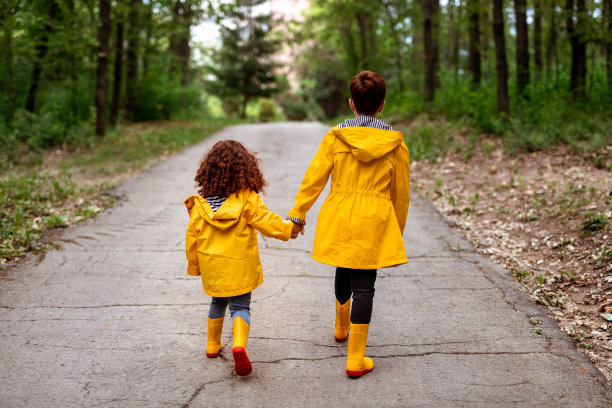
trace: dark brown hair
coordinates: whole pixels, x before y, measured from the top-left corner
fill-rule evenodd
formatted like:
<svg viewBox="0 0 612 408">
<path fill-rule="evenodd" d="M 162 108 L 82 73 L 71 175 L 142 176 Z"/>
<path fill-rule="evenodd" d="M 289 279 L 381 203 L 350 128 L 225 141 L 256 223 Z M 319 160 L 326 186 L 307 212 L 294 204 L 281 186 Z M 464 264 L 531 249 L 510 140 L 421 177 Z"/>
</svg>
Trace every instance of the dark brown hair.
<svg viewBox="0 0 612 408">
<path fill-rule="evenodd" d="M 219 141 L 203 156 L 194 180 L 199 188 L 198 193 L 204 197 L 214 196 L 221 197 L 228 197 L 232 194 L 245 189 L 261 193 L 266 184 L 259 166 L 260 160 L 256 157 L 256 153 L 248 150 L 239 142 L 232 140 Z"/>
<path fill-rule="evenodd" d="M 372 115 L 376 113 L 381 104 L 384 100 L 386 95 L 386 83 L 379 73 L 371 71 L 362 71 L 351 79 L 349 87 L 354 106 L 359 114 L 368 115 Z"/>
</svg>

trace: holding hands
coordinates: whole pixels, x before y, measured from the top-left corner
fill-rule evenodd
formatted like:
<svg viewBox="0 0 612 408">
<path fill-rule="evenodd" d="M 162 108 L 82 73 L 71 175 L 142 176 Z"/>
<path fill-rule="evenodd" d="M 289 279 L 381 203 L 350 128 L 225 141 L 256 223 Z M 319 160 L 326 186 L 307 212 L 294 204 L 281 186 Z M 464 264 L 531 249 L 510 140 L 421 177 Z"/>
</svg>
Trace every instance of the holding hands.
<svg viewBox="0 0 612 408">
<path fill-rule="evenodd" d="M 300 224 L 294 222 L 291 234 L 291 239 L 293 239 L 297 238 L 299 233 L 302 233 L 300 234 L 304 235 L 304 225 Z"/>
</svg>

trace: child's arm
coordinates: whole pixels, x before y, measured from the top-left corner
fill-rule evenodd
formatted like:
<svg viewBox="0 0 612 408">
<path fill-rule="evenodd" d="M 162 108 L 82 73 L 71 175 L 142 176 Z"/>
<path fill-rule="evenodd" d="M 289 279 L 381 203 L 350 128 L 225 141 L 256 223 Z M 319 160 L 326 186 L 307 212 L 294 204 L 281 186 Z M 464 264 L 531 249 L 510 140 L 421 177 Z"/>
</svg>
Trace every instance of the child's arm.
<svg viewBox="0 0 612 408">
<path fill-rule="evenodd" d="M 396 156 L 396 165 L 392 175 L 391 186 L 391 198 L 394 208 L 400 229 L 403 233 L 405 227 L 409 205 L 410 197 L 409 157 L 409 152 L 402 141 Z"/>
<path fill-rule="evenodd" d="M 186 235 L 186 246 L 187 268 L 187 274 L 193 276 L 199 276 L 200 274 L 199 264 L 197 254 L 197 232 L 195 226 L 197 216 L 192 213 L 193 199 L 191 198 L 192 201 L 186 200 L 185 203 L 187 205 L 190 216 L 190 220 L 187 228 Z"/>
<path fill-rule="evenodd" d="M 264 235 L 268 237 L 272 237 L 281 240 L 286 241 L 291 237 L 294 224 L 293 222 L 284 220 L 278 215 L 270 211 L 263 202 L 259 194 L 253 192 L 249 196 L 248 201 L 247 222 Z"/>
<path fill-rule="evenodd" d="M 296 196 L 293 209 L 288 213 L 288 217 L 296 218 L 305 222 L 306 218 L 306 214 L 315 202 L 326 185 L 333 166 L 333 153 L 332 149 L 333 135 L 331 129 L 324 138 L 317 152 L 309 166 L 305 174 L 298 192 Z"/>
</svg>

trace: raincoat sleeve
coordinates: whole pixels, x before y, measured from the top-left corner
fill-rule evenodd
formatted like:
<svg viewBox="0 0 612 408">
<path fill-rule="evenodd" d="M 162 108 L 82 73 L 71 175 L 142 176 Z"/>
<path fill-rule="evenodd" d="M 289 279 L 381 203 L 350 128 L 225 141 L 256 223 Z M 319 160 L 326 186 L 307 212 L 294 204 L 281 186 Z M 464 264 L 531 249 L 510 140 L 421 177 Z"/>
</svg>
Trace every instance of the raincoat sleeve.
<svg viewBox="0 0 612 408">
<path fill-rule="evenodd" d="M 288 213 L 288 217 L 296 218 L 303 221 L 306 221 L 306 214 L 318 198 L 328 181 L 333 165 L 333 152 L 332 148 L 333 138 L 333 132 L 330 130 L 324 138 L 318 150 L 308 168 L 296 196 L 293 209 Z"/>
<path fill-rule="evenodd" d="M 391 183 L 391 199 L 400 229 L 403 233 L 405 227 L 409 205 L 410 197 L 409 157 L 409 152 L 404 143 L 402 142 L 398 149 L 395 166 L 392 176 Z"/>
<path fill-rule="evenodd" d="M 286 241 L 290 238 L 293 226 L 293 222 L 284 220 L 277 214 L 270 211 L 263 202 L 258 193 L 252 193 L 248 198 L 249 210 L 247 214 L 247 222 L 264 235 L 270 237 L 285 241 Z"/>
<path fill-rule="evenodd" d="M 193 197 L 185 201 L 190 216 L 190 220 L 187 228 L 186 237 L 186 246 L 187 268 L 187 274 L 193 276 L 199 276 L 200 272 L 197 251 L 197 232 L 195 226 L 197 215 L 192 213 L 193 203 Z"/>
</svg>

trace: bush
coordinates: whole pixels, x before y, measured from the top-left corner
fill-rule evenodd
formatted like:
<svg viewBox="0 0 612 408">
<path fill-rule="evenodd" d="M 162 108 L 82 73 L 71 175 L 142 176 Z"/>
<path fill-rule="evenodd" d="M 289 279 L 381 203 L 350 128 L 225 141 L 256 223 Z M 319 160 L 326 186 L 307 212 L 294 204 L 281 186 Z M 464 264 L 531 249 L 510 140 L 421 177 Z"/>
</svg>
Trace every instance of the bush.
<svg viewBox="0 0 612 408">
<path fill-rule="evenodd" d="M 262 122 L 267 122 L 271 121 L 275 119 L 277 114 L 275 101 L 266 98 L 262 98 L 259 102 L 259 120 Z"/>
</svg>

